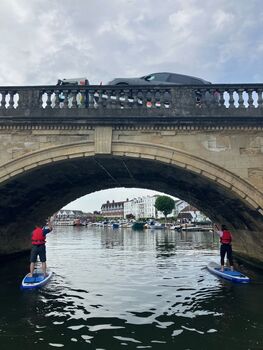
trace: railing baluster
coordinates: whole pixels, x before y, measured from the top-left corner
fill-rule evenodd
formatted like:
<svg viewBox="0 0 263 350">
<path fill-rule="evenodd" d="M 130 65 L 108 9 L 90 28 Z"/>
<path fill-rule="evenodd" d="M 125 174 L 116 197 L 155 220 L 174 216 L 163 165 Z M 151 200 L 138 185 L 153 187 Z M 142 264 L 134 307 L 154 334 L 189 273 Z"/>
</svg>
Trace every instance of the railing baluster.
<svg viewBox="0 0 263 350">
<path fill-rule="evenodd" d="M 204 102 L 205 102 L 204 104 L 205 108 L 208 108 L 213 106 L 213 89 L 209 88 L 206 88 L 204 94 L 205 99 Z"/>
<path fill-rule="evenodd" d="M 200 93 L 200 106 L 203 110 L 204 109 L 208 108 L 209 104 L 209 89 L 205 88 L 201 88 L 199 89 Z"/>
<path fill-rule="evenodd" d="M 116 109 L 117 107 L 117 103 L 116 90 L 112 89 L 108 91 L 110 99 L 110 105 L 111 109 Z"/>
<path fill-rule="evenodd" d="M 248 108 L 254 108 L 254 106 L 253 102 L 254 102 L 252 94 L 254 89 L 249 88 L 247 91 L 248 93 Z"/>
<path fill-rule="evenodd" d="M 63 102 L 63 107 L 64 109 L 68 109 L 69 107 L 69 94 L 68 90 L 63 90 L 64 101 Z"/>
<path fill-rule="evenodd" d="M 158 90 L 155 92 L 154 101 L 154 108 L 161 108 L 161 97 L 160 90 Z"/>
<path fill-rule="evenodd" d="M 240 88 L 237 89 L 238 97 L 238 101 L 239 105 L 238 108 L 242 108 L 243 109 L 245 108 L 243 95 L 244 89 Z"/>
<path fill-rule="evenodd" d="M 98 89 L 97 91 L 96 89 L 96 95 L 95 93 L 97 100 L 97 104 L 100 109 L 102 106 L 103 99 L 102 98 L 102 90 Z"/>
<path fill-rule="evenodd" d="M 172 106 L 171 107 L 172 102 L 171 98 L 170 89 L 165 89 L 164 93 L 163 94 L 164 108 L 171 108 Z"/>
<path fill-rule="evenodd" d="M 230 108 L 235 108 L 234 101 L 235 103 L 234 98 L 234 91 L 236 90 L 232 89 L 228 89 L 229 97 L 229 108 L 232 109 Z"/>
<path fill-rule="evenodd" d="M 134 95 L 134 91 L 131 87 L 129 90 L 128 97 L 128 105 L 130 108 L 134 108 L 135 100 Z"/>
<path fill-rule="evenodd" d="M 194 91 L 195 105 L 195 106 L 199 108 L 200 106 L 201 108 L 201 102 L 202 94 L 200 90 L 201 89 L 198 89 Z"/>
<path fill-rule="evenodd" d="M 258 98 L 258 108 L 263 108 L 263 98 L 262 96 L 263 90 L 262 88 L 258 88 L 257 90 Z"/>
<path fill-rule="evenodd" d="M 152 99 L 153 93 L 153 89 L 149 89 L 146 94 L 146 107 L 148 108 L 152 108 L 153 102 L 153 97 Z"/>
<path fill-rule="evenodd" d="M 94 90 L 92 89 L 88 89 L 90 90 L 85 89 L 80 91 L 82 100 L 82 103 L 81 108 L 94 108 L 94 102 L 95 104 L 94 97 Z"/>
<path fill-rule="evenodd" d="M 142 107 L 144 107 L 145 109 L 147 102 L 147 94 L 148 90 L 147 89 L 143 89 L 141 90 L 142 92 Z"/>
<path fill-rule="evenodd" d="M 136 101 L 134 93 L 135 93 L 135 90 L 133 88 L 129 88 L 129 91 L 127 97 L 127 104 L 129 108 L 135 108 L 135 101 Z"/>
<path fill-rule="evenodd" d="M 74 109 L 78 107 L 77 101 L 77 97 L 76 96 L 78 92 L 77 90 L 72 90 L 71 92 L 71 96 L 72 100 L 71 107 L 72 108 Z"/>
<path fill-rule="evenodd" d="M 226 108 L 225 103 L 224 92 L 225 90 L 221 88 L 218 89 L 219 93 L 219 104 L 220 108 Z"/>
<path fill-rule="evenodd" d="M 52 105 L 53 103 L 53 107 L 54 109 L 58 109 L 60 108 L 60 104 L 59 97 L 60 93 L 57 89 L 55 92 L 54 90 L 54 97 L 53 101 Z"/>
<path fill-rule="evenodd" d="M 104 108 L 110 108 L 111 106 L 111 105 L 109 97 L 108 92 L 105 88 L 103 91 L 103 96 L 102 94 L 103 100 L 103 104 Z"/>
<path fill-rule="evenodd" d="M 124 108 L 129 108 L 129 104 L 128 97 L 129 91 L 126 87 L 123 91 L 123 99 L 124 97 L 123 104 Z"/>
<path fill-rule="evenodd" d="M 9 96 L 9 100 L 8 109 L 14 109 L 14 96 L 15 92 L 14 91 L 10 91 L 8 92 Z"/>
<path fill-rule="evenodd" d="M 6 107 L 6 91 L 2 90 L 1 93 L 1 102 L 0 109 L 5 109 Z"/>
<path fill-rule="evenodd" d="M 143 94 L 140 88 L 137 92 L 136 97 L 136 103 L 138 108 L 141 108 L 142 107 L 143 99 Z"/>
<path fill-rule="evenodd" d="M 51 109 L 52 108 L 51 106 L 52 102 L 51 99 L 52 91 L 48 90 L 49 91 L 46 91 L 47 96 L 46 107 L 47 109 Z"/>
</svg>

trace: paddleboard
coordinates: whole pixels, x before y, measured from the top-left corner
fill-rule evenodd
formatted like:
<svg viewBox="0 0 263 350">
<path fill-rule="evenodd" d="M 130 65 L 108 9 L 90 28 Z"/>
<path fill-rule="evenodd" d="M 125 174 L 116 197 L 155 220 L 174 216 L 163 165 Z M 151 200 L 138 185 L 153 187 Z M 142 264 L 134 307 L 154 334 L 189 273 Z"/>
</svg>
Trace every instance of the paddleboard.
<svg viewBox="0 0 263 350">
<path fill-rule="evenodd" d="M 36 271 L 35 273 L 34 271 L 33 277 L 29 277 L 29 274 L 26 275 L 23 279 L 21 285 L 21 289 L 35 289 L 40 288 L 43 286 L 48 283 L 52 276 L 52 272 L 51 271 L 47 271 L 47 275 L 45 277 L 41 271 Z"/>
<path fill-rule="evenodd" d="M 238 271 L 231 271 L 231 269 L 227 267 L 224 268 L 224 271 L 221 271 L 221 266 L 218 264 L 214 262 L 210 262 L 207 266 L 207 269 L 212 273 L 218 276 L 231 281 L 233 282 L 244 283 L 248 283 L 250 282 L 250 278 Z"/>
</svg>

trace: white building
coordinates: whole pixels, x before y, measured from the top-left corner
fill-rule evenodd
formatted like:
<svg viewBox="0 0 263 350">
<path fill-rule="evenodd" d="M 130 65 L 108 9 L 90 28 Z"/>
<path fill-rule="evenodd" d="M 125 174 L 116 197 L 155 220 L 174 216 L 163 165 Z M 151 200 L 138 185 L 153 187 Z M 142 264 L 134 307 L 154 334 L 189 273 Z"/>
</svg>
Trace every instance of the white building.
<svg viewBox="0 0 263 350">
<path fill-rule="evenodd" d="M 183 203 L 187 205 L 180 204 L 178 208 L 177 217 L 181 222 L 185 221 L 186 222 L 199 222 L 210 221 L 210 219 L 198 209 L 192 206 L 185 202 Z"/>
<path fill-rule="evenodd" d="M 147 218 L 151 218 L 158 219 L 165 218 L 162 212 L 156 210 L 155 206 L 155 202 L 158 195 L 148 196 L 135 198 L 124 203 L 124 219 L 128 215 L 132 214 L 136 219 Z M 197 209 L 191 206 L 186 202 L 182 200 L 178 199 L 175 202 L 175 209 L 166 217 L 170 218 L 174 218 L 178 217 L 179 220 L 186 219 L 189 221 L 203 221 L 208 219 Z"/>
<path fill-rule="evenodd" d="M 79 218 L 83 216 L 84 215 L 83 211 L 79 210 L 71 210 L 61 209 L 55 214 L 55 218 L 59 220 L 72 219 Z"/>
<path fill-rule="evenodd" d="M 153 196 L 148 196 L 135 198 L 131 200 L 124 203 L 124 217 L 131 214 L 135 216 L 136 219 L 145 218 L 156 218 L 155 200 L 156 200 L 157 196 Z"/>
<path fill-rule="evenodd" d="M 185 208 L 189 205 L 188 203 L 180 199 L 179 199 L 175 201 L 175 211 L 174 213 L 176 217 L 184 208 Z"/>
</svg>

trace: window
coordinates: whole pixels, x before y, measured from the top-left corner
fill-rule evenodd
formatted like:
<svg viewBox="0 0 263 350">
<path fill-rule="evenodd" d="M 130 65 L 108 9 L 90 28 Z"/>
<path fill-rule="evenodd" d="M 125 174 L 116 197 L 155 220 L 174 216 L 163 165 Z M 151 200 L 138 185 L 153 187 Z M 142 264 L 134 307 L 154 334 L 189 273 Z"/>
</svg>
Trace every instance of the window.
<svg viewBox="0 0 263 350">
<path fill-rule="evenodd" d="M 154 73 L 156 74 L 152 74 L 145 77 L 143 78 L 147 81 L 157 81 L 166 82 L 168 80 L 169 74 L 167 73 Z"/>
<path fill-rule="evenodd" d="M 192 79 L 191 77 L 186 76 L 178 74 L 171 74 L 168 80 L 169 80 L 169 82 L 180 84 L 193 84 Z"/>
<path fill-rule="evenodd" d="M 175 74 L 170 74 L 168 81 L 174 83 L 180 84 L 193 85 L 202 85 L 206 83 L 201 79 L 193 77 L 174 73 Z"/>
</svg>

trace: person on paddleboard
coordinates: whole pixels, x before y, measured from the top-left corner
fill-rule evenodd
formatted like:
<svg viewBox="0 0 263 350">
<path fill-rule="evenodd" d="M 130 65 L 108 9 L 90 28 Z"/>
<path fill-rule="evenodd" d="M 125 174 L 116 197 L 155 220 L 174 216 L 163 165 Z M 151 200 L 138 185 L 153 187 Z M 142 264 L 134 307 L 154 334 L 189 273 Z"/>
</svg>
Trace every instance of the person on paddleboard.
<svg viewBox="0 0 263 350">
<path fill-rule="evenodd" d="M 45 277 L 46 275 L 46 245 L 45 247 L 46 239 L 46 235 L 53 230 L 50 220 L 49 219 L 44 227 L 43 228 L 42 226 L 37 224 L 33 230 L 31 239 L 32 241 L 32 246 L 30 258 L 30 272 L 29 277 L 33 277 L 34 270 L 38 255 L 42 265 L 42 270 Z"/>
<path fill-rule="evenodd" d="M 231 246 L 232 240 L 232 236 L 230 232 L 227 228 L 226 225 L 222 225 L 221 227 L 221 231 L 218 226 L 219 225 L 215 225 L 216 229 L 217 229 L 216 233 L 220 236 L 220 241 L 221 245 L 220 248 L 221 266 L 221 270 L 223 273 L 224 269 L 224 264 L 225 256 L 226 254 L 230 265 L 231 271 L 233 271 L 233 265 L 232 248 L 232 244 Z"/>
</svg>

